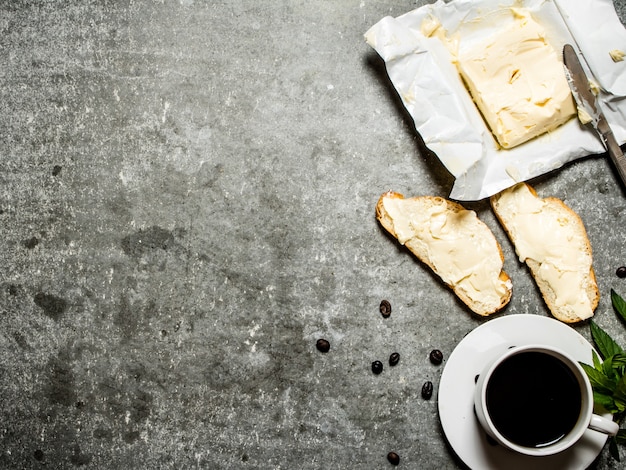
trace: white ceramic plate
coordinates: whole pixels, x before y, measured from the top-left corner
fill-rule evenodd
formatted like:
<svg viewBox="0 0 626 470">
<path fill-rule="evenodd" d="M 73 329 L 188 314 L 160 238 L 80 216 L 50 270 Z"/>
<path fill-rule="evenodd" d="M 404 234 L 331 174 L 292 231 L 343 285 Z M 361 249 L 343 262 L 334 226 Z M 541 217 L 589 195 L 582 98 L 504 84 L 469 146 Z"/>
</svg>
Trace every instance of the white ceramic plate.
<svg viewBox="0 0 626 470">
<path fill-rule="evenodd" d="M 476 470 L 498 469 L 517 470 L 552 470 L 558 468 L 585 469 L 596 459 L 606 443 L 607 435 L 588 429 L 580 441 L 567 451 L 551 456 L 538 458 L 517 454 L 489 441 L 473 413 L 473 396 L 476 375 L 480 373 L 490 360 L 510 347 L 534 343 L 544 343 L 562 349 L 576 359 L 588 364 L 592 363 L 592 345 L 571 327 L 554 319 L 537 315 L 517 314 L 500 317 L 489 321 L 470 332 L 457 346 L 447 360 L 439 385 L 438 402 L 440 418 L 444 432 L 451 446 L 461 460 L 469 467 Z"/>
</svg>

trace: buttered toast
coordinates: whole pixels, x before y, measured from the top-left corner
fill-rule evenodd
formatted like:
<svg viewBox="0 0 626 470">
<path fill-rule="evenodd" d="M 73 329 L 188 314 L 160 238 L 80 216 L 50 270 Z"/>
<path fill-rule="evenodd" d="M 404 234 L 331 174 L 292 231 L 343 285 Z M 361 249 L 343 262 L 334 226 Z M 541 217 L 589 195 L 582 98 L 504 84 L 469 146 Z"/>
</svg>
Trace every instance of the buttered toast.
<svg viewBox="0 0 626 470">
<path fill-rule="evenodd" d="M 479 220 L 475 212 L 467 210 L 458 203 L 437 196 L 428 196 L 405 198 L 401 194 L 390 191 L 381 195 L 376 206 L 376 216 L 382 227 L 397 239 L 399 243 L 407 247 L 416 257 L 433 271 L 476 314 L 486 316 L 501 310 L 511 299 L 512 285 L 510 278 L 503 270 L 503 256 L 501 248 L 489 227 Z"/>
<path fill-rule="evenodd" d="M 539 289 L 546 304 L 554 317 L 566 323 L 575 323 L 592 317 L 599 301 L 599 293 L 592 264 L 592 251 L 583 222 L 574 211 L 557 198 L 540 198 L 532 187 L 525 183 L 520 183 L 491 197 L 490 201 L 494 212 L 514 246 L 520 261 L 526 263 Z"/>
</svg>

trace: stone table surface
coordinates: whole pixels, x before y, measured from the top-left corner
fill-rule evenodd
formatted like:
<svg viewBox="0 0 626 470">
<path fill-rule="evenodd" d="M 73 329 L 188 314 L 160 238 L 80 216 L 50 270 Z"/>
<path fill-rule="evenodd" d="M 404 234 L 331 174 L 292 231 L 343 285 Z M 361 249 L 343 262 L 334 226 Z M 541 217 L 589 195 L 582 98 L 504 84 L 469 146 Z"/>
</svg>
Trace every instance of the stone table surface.
<svg viewBox="0 0 626 470">
<path fill-rule="evenodd" d="M 425 152 L 387 77 L 383 63 L 362 37 L 382 16 L 398 16 L 426 2 L 405 0 L 251 1 L 153 0 L 0 1 L 0 219 L 2 234 L 0 264 L 0 468 L 177 469 L 181 468 L 244 469 L 390 468 L 386 455 L 393 450 L 401 456 L 401 468 L 440 469 L 464 468 L 447 444 L 437 413 L 437 386 L 449 355 L 468 332 L 490 320 L 471 314 L 449 290 L 379 228 L 373 212 L 378 196 L 389 188 L 407 195 L 448 195 L 454 180 L 431 153 Z M 607 158 L 595 155 L 532 182 L 540 195 L 560 197 L 583 217 L 594 252 L 594 264 L 602 297 L 594 318 L 624 346 L 626 330 L 611 308 L 609 289 L 626 295 L 626 282 L 614 273 L 626 260 L 624 241 L 626 201 Z M 505 268 L 515 283 L 510 307 L 495 317 L 527 313 L 550 317 L 524 265 L 520 264 L 485 200 L 468 204 L 494 232 L 505 253 Z M 369 370 L 373 359 L 384 361 L 397 350 L 401 363 L 377 376 Z M 605 449 L 592 468 L 620 468 Z M 444 364 L 435 367 L 427 359 L 433 347 L 444 352 Z M 436 389 L 431 401 L 420 398 L 421 386 L 430 379 Z M 378 311 L 382 298 L 390 300 L 394 313 L 385 320 Z M 324 337 L 332 344 L 327 354 L 315 350 L 316 339 Z M 622 22 L 626 19 L 626 1 L 615 2 Z M 588 323 L 572 327 L 590 340 Z"/>
</svg>

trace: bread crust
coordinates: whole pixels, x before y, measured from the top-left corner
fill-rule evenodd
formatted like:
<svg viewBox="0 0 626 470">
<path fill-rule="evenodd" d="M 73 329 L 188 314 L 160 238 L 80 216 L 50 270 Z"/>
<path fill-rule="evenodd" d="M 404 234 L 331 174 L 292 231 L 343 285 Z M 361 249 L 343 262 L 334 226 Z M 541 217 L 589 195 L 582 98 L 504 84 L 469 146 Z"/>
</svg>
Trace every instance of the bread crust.
<svg viewBox="0 0 626 470">
<path fill-rule="evenodd" d="M 542 264 L 528 257 L 525 262 L 548 308 L 553 316 L 564 323 L 572 324 L 585 320 L 580 318 L 559 304 L 557 294 L 549 284 L 542 282 L 539 273 Z M 553 197 L 540 198 L 534 188 L 527 183 L 518 183 L 525 185 L 531 194 L 549 205 L 560 213 L 567 215 L 573 229 L 583 236 L 585 252 L 592 256 L 592 248 L 583 222 L 579 215 L 569 207 L 560 199 Z M 594 269 L 592 264 L 588 273 L 584 273 L 584 289 L 591 305 L 592 316 L 599 303 L 600 295 L 598 288 Z M 504 191 L 490 197 L 490 202 L 497 219 L 503 228 L 508 237 L 516 248 L 518 241 L 510 226 L 506 222 L 506 216 L 498 203 Z"/>
<path fill-rule="evenodd" d="M 454 292 L 461 301 L 475 313 L 482 316 L 487 316 L 499 311 L 509 303 L 512 294 L 511 281 L 507 273 L 502 270 L 499 274 L 499 278 L 502 282 L 507 284 L 507 289 L 500 299 L 500 304 L 495 307 L 483 304 L 472 296 L 459 285 L 453 285 L 444 281 L 437 267 L 428 256 L 419 242 L 414 239 L 409 239 L 404 244 L 407 248 L 418 260 L 429 268 L 441 279 L 444 284 Z M 376 206 L 376 218 L 384 229 L 398 240 L 398 234 L 395 228 L 393 218 L 385 211 L 384 198 L 399 199 L 405 199 L 402 194 L 393 191 L 389 191 L 381 195 Z M 459 203 L 437 196 L 420 196 L 409 199 L 420 200 L 426 204 L 443 205 L 448 212 L 459 213 L 467 210 Z M 491 237 L 495 247 L 493 255 L 499 257 L 500 262 L 504 263 L 504 256 L 500 245 L 488 226 L 481 221 L 477 219 L 479 224 L 484 227 L 483 235 Z"/>
</svg>

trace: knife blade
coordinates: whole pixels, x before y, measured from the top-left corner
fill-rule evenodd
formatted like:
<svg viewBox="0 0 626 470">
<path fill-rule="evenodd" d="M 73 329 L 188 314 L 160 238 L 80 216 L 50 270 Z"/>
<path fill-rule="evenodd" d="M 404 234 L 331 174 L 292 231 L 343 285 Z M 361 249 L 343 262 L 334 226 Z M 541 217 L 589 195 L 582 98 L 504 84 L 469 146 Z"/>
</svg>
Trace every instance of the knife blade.
<svg viewBox="0 0 626 470">
<path fill-rule="evenodd" d="M 586 115 L 588 121 L 599 134 L 624 186 L 626 187 L 626 158 L 615 138 L 613 133 L 606 118 L 598 105 L 596 97 L 592 91 L 587 76 L 573 47 L 569 44 L 565 44 L 563 51 L 563 59 L 565 67 L 565 74 L 573 96 L 579 110 L 579 117 Z"/>
</svg>

